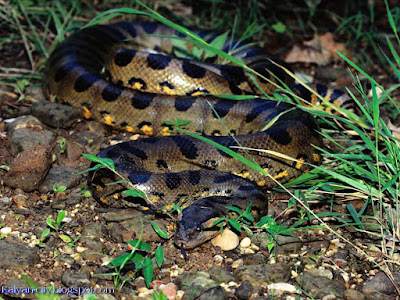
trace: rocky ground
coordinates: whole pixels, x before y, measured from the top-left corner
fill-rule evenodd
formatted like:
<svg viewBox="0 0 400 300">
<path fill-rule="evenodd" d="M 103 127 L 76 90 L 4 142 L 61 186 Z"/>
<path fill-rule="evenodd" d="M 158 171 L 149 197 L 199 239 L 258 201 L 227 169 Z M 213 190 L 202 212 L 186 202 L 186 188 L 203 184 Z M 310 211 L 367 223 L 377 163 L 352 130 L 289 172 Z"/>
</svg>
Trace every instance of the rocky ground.
<svg viewBox="0 0 400 300">
<path fill-rule="evenodd" d="M 400 283 L 400 274 L 393 274 L 392 280 L 377 267 L 385 255 L 373 244 L 377 242 L 359 234 L 343 229 L 337 231 L 371 255 L 367 261 L 354 247 L 340 240 L 325 229 L 307 229 L 290 236 L 276 235 L 275 248 L 268 252 L 269 239 L 266 232 L 257 232 L 249 238 L 242 234 L 240 243 L 234 250 L 224 251 L 210 243 L 188 252 L 187 260 L 173 242 L 173 238 L 165 240 L 155 233 L 149 222 L 153 221 L 173 236 L 173 222 L 156 216 L 152 213 L 133 210 L 111 210 L 100 206 L 86 191 L 86 174 L 76 175 L 87 168 L 90 163 L 81 153 L 97 153 L 100 149 L 118 141 L 138 138 L 131 134 L 118 132 L 96 122 L 81 120 L 79 111 L 67 106 L 46 102 L 39 87 L 30 88 L 28 97 L 34 101 L 13 102 L 4 95 L 12 95 L 12 90 L 4 88 L 2 110 L 6 117 L 0 121 L 0 216 L 1 220 L 0 261 L 0 281 L 4 298 L 21 297 L 11 293 L 10 287 L 28 287 L 20 276 L 24 274 L 42 287 L 53 285 L 66 288 L 86 287 L 111 288 L 108 293 L 96 295 L 98 299 L 149 299 L 153 290 L 161 290 L 171 299 L 355 299 L 396 299 L 396 289 L 392 282 Z M 165 252 L 165 259 L 161 268 L 155 267 L 154 279 L 148 289 L 141 274 L 135 274 L 134 265 L 127 265 L 119 275 L 113 275 L 113 269 L 106 267 L 110 260 L 132 249 L 125 241 L 132 240 L 140 235 L 143 228 L 142 240 L 149 243 L 154 249 L 161 244 Z M 286 198 L 275 194 L 271 202 L 270 213 L 290 217 L 296 216 L 296 211 L 284 211 L 287 206 Z M 55 219 L 60 210 L 67 211 L 62 225 L 42 239 L 43 231 L 50 228 L 46 221 L 49 217 Z M 122 279 L 132 276 L 119 290 L 115 286 L 115 279 Z M 334 204 L 334 211 L 344 211 L 343 204 Z M 328 211 L 330 207 L 318 206 L 316 212 Z M 361 205 L 354 201 L 353 206 Z"/>
</svg>

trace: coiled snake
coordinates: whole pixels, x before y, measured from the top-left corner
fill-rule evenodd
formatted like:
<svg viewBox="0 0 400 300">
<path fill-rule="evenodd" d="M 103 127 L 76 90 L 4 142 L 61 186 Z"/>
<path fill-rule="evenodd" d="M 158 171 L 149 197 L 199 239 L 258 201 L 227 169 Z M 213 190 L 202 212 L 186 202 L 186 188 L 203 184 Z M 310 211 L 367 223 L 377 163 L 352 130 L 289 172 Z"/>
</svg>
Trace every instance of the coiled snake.
<svg viewBox="0 0 400 300">
<path fill-rule="evenodd" d="M 257 84 L 270 94 L 274 87 L 260 78 L 255 84 L 241 67 L 221 65 L 171 57 L 160 53 L 170 53 L 173 49 L 172 35 L 183 36 L 170 28 L 153 23 L 118 23 L 109 25 L 98 25 L 81 30 L 59 45 L 50 57 L 45 74 L 45 89 L 49 95 L 56 95 L 57 101 L 81 108 L 85 117 L 91 117 L 118 128 L 151 136 L 165 135 L 160 137 L 151 137 L 121 143 L 102 150 L 97 156 L 110 158 L 114 161 L 116 170 L 142 191 L 159 207 L 177 203 L 184 208 L 177 225 L 176 242 L 186 248 L 194 248 L 217 234 L 218 228 L 211 227 L 215 219 L 228 214 L 226 206 L 236 206 L 243 209 L 251 203 L 254 213 L 260 215 L 266 212 L 267 205 L 265 189 L 277 186 L 275 180 L 284 183 L 299 176 L 309 169 L 308 164 L 320 164 L 320 157 L 312 145 L 322 146 L 317 124 L 311 115 L 288 104 L 255 98 L 243 101 L 233 101 L 200 94 L 259 94 Z M 184 128 L 190 131 L 207 135 L 209 139 L 240 154 L 244 154 L 244 150 L 232 146 L 240 146 L 253 149 L 268 149 L 292 157 L 298 161 L 290 160 L 253 150 L 247 150 L 254 161 L 270 174 L 271 178 L 252 169 L 210 144 L 186 135 L 170 135 L 171 123 L 178 119 L 191 121 Z M 103 169 L 99 169 L 89 174 L 89 184 L 95 198 L 105 205 L 115 207 L 134 207 L 133 199 L 122 194 L 123 185 L 105 185 L 116 179 Z M 292 84 L 285 72 L 270 62 L 268 54 L 254 46 L 243 48 L 246 44 L 238 43 L 239 49 L 233 56 L 240 58 L 249 66 L 274 81 L 267 69 L 287 84 Z M 318 92 L 332 101 L 341 102 L 342 93 L 318 85 Z M 264 125 L 280 115 L 266 131 L 260 131 Z M 234 136 L 218 136 L 226 132 L 225 125 Z M 227 40 L 222 50 L 226 50 L 233 40 Z M 311 94 L 303 91 L 301 96 L 311 98 Z M 204 38 L 209 32 L 196 31 Z"/>
</svg>

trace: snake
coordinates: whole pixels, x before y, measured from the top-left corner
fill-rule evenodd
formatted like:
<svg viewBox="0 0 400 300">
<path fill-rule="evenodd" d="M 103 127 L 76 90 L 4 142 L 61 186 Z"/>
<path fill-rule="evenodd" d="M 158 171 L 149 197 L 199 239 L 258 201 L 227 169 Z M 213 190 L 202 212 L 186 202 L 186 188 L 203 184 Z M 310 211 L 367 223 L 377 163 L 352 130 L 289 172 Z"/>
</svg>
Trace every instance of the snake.
<svg viewBox="0 0 400 300">
<path fill-rule="evenodd" d="M 61 103 L 80 108 L 84 117 L 94 119 L 121 130 L 145 135 L 145 137 L 112 145 L 100 151 L 97 157 L 112 159 L 115 173 L 106 168 L 97 168 L 88 174 L 88 184 L 94 198 L 103 206 L 119 208 L 137 207 L 141 199 L 124 193 L 129 183 L 147 195 L 155 210 L 181 207 L 176 223 L 175 242 L 184 249 L 192 249 L 216 236 L 221 230 L 215 224 L 217 219 L 232 215 L 231 207 L 245 209 L 251 205 L 251 213 L 258 218 L 266 213 L 268 207 L 267 190 L 290 181 L 309 171 L 313 165 L 321 165 L 321 155 L 315 148 L 323 146 L 318 124 L 308 112 L 285 102 L 259 97 L 260 89 L 271 95 L 277 82 L 293 85 L 293 80 L 280 66 L 289 66 L 270 56 L 265 50 L 245 41 L 238 42 L 231 38 L 225 39 L 221 51 L 227 51 L 262 76 L 253 76 L 242 67 L 210 60 L 198 61 L 190 56 L 199 48 L 190 44 L 187 48 L 178 46 L 175 38 L 186 40 L 187 36 L 165 25 L 156 23 L 121 22 L 112 24 L 90 26 L 76 32 L 58 45 L 49 57 L 44 76 L 44 90 L 49 97 Z M 317 85 L 317 92 L 331 102 L 343 108 L 350 105 L 339 90 Z M 211 31 L 194 29 L 194 34 L 211 42 L 217 38 Z M 233 153 L 247 157 L 261 168 L 255 169 L 237 159 L 225 149 L 229 149 Z M 315 102 L 316 98 L 306 88 L 295 88 L 302 98 Z M 179 127 L 203 137 L 173 133 L 177 121 Z M 225 94 L 244 95 L 246 99 L 240 101 L 229 99 Z M 126 180 L 121 181 L 116 172 Z"/>
</svg>

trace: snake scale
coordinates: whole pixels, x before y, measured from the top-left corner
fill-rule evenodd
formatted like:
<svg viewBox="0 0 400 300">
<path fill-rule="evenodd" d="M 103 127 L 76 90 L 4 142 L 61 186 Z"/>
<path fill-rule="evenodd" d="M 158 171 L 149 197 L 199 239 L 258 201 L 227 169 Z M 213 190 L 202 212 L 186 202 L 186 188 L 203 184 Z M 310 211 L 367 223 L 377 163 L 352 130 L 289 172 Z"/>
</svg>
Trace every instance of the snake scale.
<svg viewBox="0 0 400 300">
<path fill-rule="evenodd" d="M 288 104 L 256 98 L 243 101 L 226 100 L 208 94 L 259 94 L 257 84 L 270 94 L 274 89 L 273 85 L 259 78 L 256 84 L 243 69 L 236 66 L 215 64 L 168 56 L 174 48 L 172 36 L 184 37 L 167 26 L 153 23 L 124 23 L 97 25 L 80 30 L 55 48 L 49 59 L 45 73 L 44 89 L 49 96 L 56 96 L 58 102 L 81 108 L 84 116 L 130 132 L 145 134 L 150 137 L 116 144 L 101 151 L 97 156 L 113 159 L 116 170 L 147 195 L 157 207 L 169 207 L 176 203 L 182 206 L 183 210 L 177 222 L 176 243 L 188 249 L 196 247 L 216 235 L 219 229 L 212 226 L 216 218 L 228 215 L 227 205 L 244 209 L 251 203 L 254 214 L 259 216 L 266 212 L 267 202 L 264 190 L 276 186 L 275 180 L 284 183 L 301 175 L 310 168 L 308 164 L 319 165 L 321 158 L 312 145 L 322 146 L 317 124 L 311 115 Z M 106 184 L 117 180 L 107 169 L 97 169 L 89 174 L 89 183 L 93 196 L 103 205 L 122 208 L 134 206 L 137 199 L 122 194 L 125 184 L 111 185 Z M 292 157 L 295 161 L 254 150 L 247 150 L 253 160 L 270 174 L 270 178 L 247 166 L 210 144 L 187 135 L 170 135 L 171 125 L 177 119 L 190 121 L 184 129 L 205 135 L 214 142 L 229 148 L 239 154 L 245 155 L 244 150 L 236 146 L 254 149 L 267 149 Z M 270 61 L 268 55 L 262 49 L 238 42 L 239 50 L 233 54 L 252 68 L 273 81 L 268 70 L 285 83 L 292 84 L 285 72 Z M 318 85 L 318 92 L 333 102 L 344 104 L 342 93 Z M 305 90 L 299 92 L 304 99 L 312 99 L 311 93 Z M 222 49 L 227 51 L 233 40 L 228 39 Z M 207 31 L 194 31 L 201 37 L 209 36 Z M 267 130 L 260 130 L 272 120 L 273 124 Z M 226 126 L 233 135 L 224 135 Z"/>
</svg>

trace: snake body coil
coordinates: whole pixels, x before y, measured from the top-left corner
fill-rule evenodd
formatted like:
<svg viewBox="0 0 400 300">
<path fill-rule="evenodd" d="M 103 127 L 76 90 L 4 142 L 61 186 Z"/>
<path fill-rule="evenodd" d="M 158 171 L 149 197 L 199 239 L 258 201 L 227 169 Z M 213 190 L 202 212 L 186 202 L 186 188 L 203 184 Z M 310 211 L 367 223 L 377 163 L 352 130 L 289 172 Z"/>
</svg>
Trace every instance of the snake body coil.
<svg viewBox="0 0 400 300">
<path fill-rule="evenodd" d="M 167 27 L 151 23 L 118 23 L 110 25 L 98 25 L 81 30 L 57 47 L 50 57 L 45 75 L 46 80 L 45 89 L 49 94 L 57 96 L 57 101 L 82 108 L 85 117 L 92 117 L 105 123 L 125 130 L 158 137 L 152 137 L 121 143 L 104 149 L 98 156 L 110 158 L 114 161 L 116 170 L 147 195 L 159 207 L 179 203 L 184 209 L 178 224 L 176 242 L 187 248 L 193 248 L 215 235 L 219 230 L 211 226 L 216 218 L 227 215 L 226 205 L 237 206 L 243 209 L 251 203 L 252 209 L 260 215 L 266 210 L 265 189 L 276 186 L 275 180 L 284 183 L 299 176 L 309 169 L 308 164 L 320 164 L 320 158 L 312 145 L 321 146 L 321 139 L 317 131 L 318 125 L 309 114 L 288 104 L 254 98 L 246 101 L 232 101 L 210 96 L 198 96 L 203 93 L 224 94 L 258 94 L 257 85 L 261 85 L 267 92 L 273 91 L 273 86 L 259 79 L 256 85 L 242 68 L 220 65 L 170 57 L 160 53 L 170 53 L 173 49 L 172 38 L 148 35 L 182 35 Z M 107 170 L 99 169 L 89 174 L 89 184 L 95 198 L 105 205 L 115 207 L 134 207 L 133 199 L 122 194 L 123 185 L 106 185 L 116 179 Z M 206 135 L 214 142 L 229 148 L 238 154 L 247 155 L 240 147 L 255 149 L 268 149 L 298 159 L 294 161 L 255 150 L 247 150 L 254 161 L 270 174 L 271 178 L 247 166 L 210 144 L 189 136 L 181 135 L 170 135 L 171 124 L 177 119 L 190 121 L 184 129 Z M 290 83 L 284 72 L 269 61 L 266 53 L 256 47 L 247 47 L 234 54 L 252 68 L 273 80 L 266 68 L 282 80 Z M 225 132 L 224 125 L 236 136 L 218 136 Z M 273 124 L 266 131 L 259 131 L 273 119 Z M 233 43 L 229 39 L 223 50 Z M 322 93 L 327 93 L 326 88 L 320 87 Z M 206 36 L 205 32 L 197 32 L 200 36 Z"/>
</svg>

